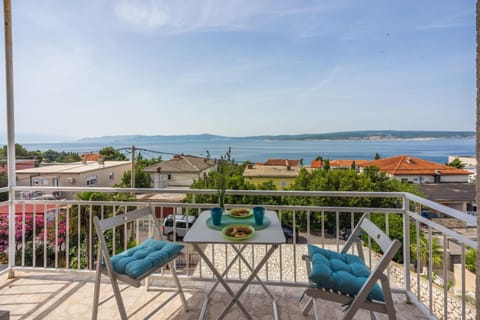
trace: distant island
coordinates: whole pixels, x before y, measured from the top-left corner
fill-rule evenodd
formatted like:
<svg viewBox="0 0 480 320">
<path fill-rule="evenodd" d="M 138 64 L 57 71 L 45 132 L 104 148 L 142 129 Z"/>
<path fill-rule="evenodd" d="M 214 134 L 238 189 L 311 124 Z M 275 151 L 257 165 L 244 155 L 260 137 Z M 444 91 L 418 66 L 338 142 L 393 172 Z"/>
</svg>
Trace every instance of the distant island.
<svg viewBox="0 0 480 320">
<path fill-rule="evenodd" d="M 81 138 L 78 142 L 115 143 L 149 143 L 161 141 L 214 141 L 243 139 L 260 140 L 355 140 L 371 140 L 416 139 L 466 138 L 475 137 L 476 131 L 437 131 L 383 130 L 367 130 L 365 131 L 352 131 L 325 133 L 288 135 L 265 135 L 255 136 L 233 137 L 207 134 L 191 135 L 123 135 Z"/>
</svg>

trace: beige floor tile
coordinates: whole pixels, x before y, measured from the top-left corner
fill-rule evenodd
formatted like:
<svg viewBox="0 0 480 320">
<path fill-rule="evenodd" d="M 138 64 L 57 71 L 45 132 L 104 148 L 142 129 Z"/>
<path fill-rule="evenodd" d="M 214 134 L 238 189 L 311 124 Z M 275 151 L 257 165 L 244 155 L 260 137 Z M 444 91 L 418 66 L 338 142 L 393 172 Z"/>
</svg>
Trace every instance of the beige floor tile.
<svg viewBox="0 0 480 320">
<path fill-rule="evenodd" d="M 0 285 L 0 310 L 10 310 L 12 319 L 65 319 L 69 320 L 84 319 L 90 319 L 94 285 L 92 273 L 71 272 L 55 273 L 22 272 L 18 271 L 14 280 L 9 280 Z M 173 282 L 169 280 L 155 280 L 152 289 L 147 292 L 144 287 L 136 288 L 121 285 L 122 295 L 130 319 L 152 319 L 183 320 L 198 319 L 206 290 L 213 284 L 197 281 L 183 280 L 184 289 L 190 311 L 186 312 L 183 308 L 179 296 L 175 294 Z M 278 309 L 280 318 L 288 320 L 313 319 L 313 313 L 303 317 L 302 310 L 305 300 L 299 301 L 303 288 L 273 286 L 269 288 L 277 300 Z M 267 320 L 273 319 L 273 308 L 270 300 L 260 286 L 251 286 L 241 297 L 242 303 L 254 319 Z M 119 315 L 117 306 L 108 279 L 104 278 L 101 287 L 101 293 L 98 319 L 118 319 Z M 230 299 L 228 294 L 220 287 L 212 295 L 207 310 L 205 320 L 214 319 L 223 310 Z M 395 296 L 398 319 L 416 319 L 421 315 L 420 311 L 413 306 L 407 304 L 403 296 Z M 339 305 L 325 302 L 318 302 L 318 310 L 321 319 L 341 319 L 343 313 Z M 247 318 L 235 304 L 224 319 L 231 320 L 239 320 Z M 360 311 L 356 319 L 370 319 L 368 312 Z M 233 285 L 234 289 L 238 289 L 239 285 Z"/>
</svg>

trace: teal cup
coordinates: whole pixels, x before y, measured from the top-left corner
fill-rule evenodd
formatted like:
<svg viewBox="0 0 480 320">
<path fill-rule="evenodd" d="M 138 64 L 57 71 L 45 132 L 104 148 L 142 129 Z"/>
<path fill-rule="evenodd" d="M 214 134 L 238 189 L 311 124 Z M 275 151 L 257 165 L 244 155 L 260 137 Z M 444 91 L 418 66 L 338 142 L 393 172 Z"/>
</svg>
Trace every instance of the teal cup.
<svg viewBox="0 0 480 320">
<path fill-rule="evenodd" d="M 262 225 L 264 220 L 265 210 L 265 208 L 263 207 L 258 206 L 253 208 L 253 212 L 255 223 L 255 224 L 260 225 Z"/>
<path fill-rule="evenodd" d="M 223 213 L 223 209 L 219 207 L 215 207 L 211 209 L 211 211 L 212 223 L 215 225 L 219 225 L 221 224 L 221 220 Z"/>
</svg>

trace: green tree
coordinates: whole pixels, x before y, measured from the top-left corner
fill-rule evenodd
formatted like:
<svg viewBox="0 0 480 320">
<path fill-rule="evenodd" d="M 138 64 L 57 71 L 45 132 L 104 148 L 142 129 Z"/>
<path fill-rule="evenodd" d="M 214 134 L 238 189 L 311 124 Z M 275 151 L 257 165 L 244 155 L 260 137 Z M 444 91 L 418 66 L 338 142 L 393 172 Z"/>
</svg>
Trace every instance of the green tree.
<svg viewBox="0 0 480 320">
<path fill-rule="evenodd" d="M 81 159 L 78 153 L 68 152 L 58 152 L 50 149 L 46 151 L 41 154 L 41 158 L 46 162 L 50 163 L 57 162 L 67 163 L 76 162 L 80 161 Z"/>
<path fill-rule="evenodd" d="M 42 152 L 38 151 L 29 151 L 24 147 L 20 144 L 17 143 L 15 146 L 15 154 L 17 159 L 27 159 L 29 158 L 34 159 L 34 158 L 38 160 L 38 162 L 41 162 L 42 158 L 41 159 Z M 7 145 L 4 145 L 0 150 L 0 161 L 4 161 L 8 156 L 7 147 Z"/>
<path fill-rule="evenodd" d="M 135 164 L 135 188 L 150 188 L 152 184 L 151 178 L 150 174 L 143 171 L 144 168 L 159 162 L 161 162 L 161 157 L 149 159 L 145 159 L 140 152 L 140 154 L 137 157 Z M 122 176 L 121 182 L 115 187 L 128 188 L 131 186 L 131 170 L 127 170 Z"/>
<path fill-rule="evenodd" d="M 397 239 L 400 241 L 401 245 L 400 249 L 397 252 L 394 257 L 394 260 L 400 263 L 403 263 L 403 248 L 404 244 L 403 219 L 402 215 L 398 214 L 388 214 L 388 223 L 389 227 L 388 234 L 390 238 Z M 386 230 L 386 218 L 385 214 L 371 214 L 370 218 L 372 222 L 376 224 L 381 230 Z M 410 226 L 410 240 L 414 239 L 415 227 L 412 223 Z M 372 249 L 378 252 L 381 252 L 380 248 L 377 244 L 372 241 Z"/>
<path fill-rule="evenodd" d="M 50 163 L 55 162 L 57 158 L 58 154 L 58 153 L 50 149 L 44 152 L 43 153 L 43 158 L 45 162 Z"/>
<path fill-rule="evenodd" d="M 450 166 L 459 169 L 463 169 L 465 166 L 465 164 L 461 162 L 461 160 L 457 157 L 450 162 L 451 163 L 446 163 L 447 166 Z"/>
<path fill-rule="evenodd" d="M 419 260 L 421 260 L 417 262 L 417 271 L 420 272 L 429 262 L 429 245 L 427 240 L 423 233 L 419 233 L 419 244 L 417 247 L 416 237 L 411 233 L 410 249 L 412 262 L 416 263 L 417 257 L 418 252 Z M 432 250 L 432 266 L 438 266 L 442 264 L 443 258 L 443 249 L 439 242 L 437 238 L 432 238 L 431 244 Z"/>
<path fill-rule="evenodd" d="M 76 205 L 71 207 L 70 230 L 70 242 L 71 268 L 86 268 L 90 251 L 95 258 L 97 248 L 95 239 L 90 243 L 89 231 L 88 227 L 90 223 L 90 219 L 95 216 L 107 218 L 124 212 L 125 206 L 119 206 L 115 207 L 115 212 L 113 211 L 114 207 L 99 205 Z M 82 192 L 75 195 L 75 200 L 88 201 L 136 201 L 133 195 L 123 193 L 113 194 L 90 192 Z M 125 246 L 125 243 L 130 244 L 131 240 L 134 236 L 132 227 L 130 230 L 132 232 L 129 238 L 123 227 L 118 227 L 115 233 L 115 239 L 113 239 L 113 233 L 110 229 L 106 235 L 108 248 L 112 248 L 114 241 L 115 243 L 116 253 L 121 252 Z M 80 257 L 76 257 L 79 250 L 80 252 Z M 129 210 L 135 209 L 134 208 L 125 208 Z M 131 239 L 127 243 L 125 239 Z"/>
<path fill-rule="evenodd" d="M 15 144 L 15 153 L 17 158 L 23 158 L 33 156 L 31 155 L 33 154 L 20 144 L 16 143 L 18 144 Z M 4 145 L 2 149 L 0 151 L 0 158 L 7 158 L 8 154 L 7 149 L 7 145 Z"/>
<path fill-rule="evenodd" d="M 219 171 L 212 171 L 192 183 L 191 188 L 196 189 L 217 189 L 218 185 L 224 183 L 226 190 L 253 190 L 257 189 L 262 190 L 274 190 L 276 188 L 272 182 L 267 182 L 260 185 L 256 186 L 242 176 L 246 166 L 251 164 L 248 162 L 238 164 L 226 161 L 224 164 L 227 168 L 221 169 L 229 173 L 223 175 L 223 178 L 219 177 Z M 276 204 L 280 204 L 281 197 L 260 196 L 235 195 L 224 195 L 224 203 L 233 204 L 265 204 L 269 203 Z M 219 203 L 218 194 L 216 195 L 195 195 L 195 203 Z M 190 194 L 185 201 L 190 202 L 193 202 L 193 197 Z"/>
<path fill-rule="evenodd" d="M 374 159 L 377 160 L 381 159 L 381 157 L 379 153 L 377 152 L 376 154 L 375 152 Z"/>
<path fill-rule="evenodd" d="M 350 169 L 344 170 L 314 170 L 310 172 L 305 170 L 301 170 L 295 182 L 289 189 L 294 190 L 319 191 L 367 191 L 390 192 L 401 191 L 419 194 L 415 185 L 402 182 L 398 180 L 390 178 L 376 167 L 366 167 L 360 174 L 355 170 Z M 288 197 L 287 200 L 289 205 L 314 206 L 366 207 L 391 208 L 402 207 L 401 199 L 397 198 L 348 197 Z M 403 222 L 401 216 L 389 215 L 389 224 L 390 228 L 389 233 L 393 238 L 398 238 L 403 244 Z M 337 226 L 335 213 L 324 212 L 325 224 L 325 229 L 331 229 Z M 338 228 L 342 229 L 351 227 L 351 215 L 340 215 Z M 372 218 L 377 225 L 384 229 L 386 224 L 384 214 L 372 215 Z M 312 212 L 310 225 L 314 230 L 321 221 L 320 215 Z M 302 227 L 307 225 L 306 215 L 297 215 L 296 224 Z M 396 261 L 402 261 L 403 257 L 402 249 L 395 257 Z"/>
<path fill-rule="evenodd" d="M 123 154 L 118 150 L 110 146 L 108 146 L 101 149 L 100 148 L 99 154 L 103 156 L 104 160 L 109 161 L 123 161 L 127 160 L 126 156 Z"/>
<path fill-rule="evenodd" d="M 330 163 L 329 159 L 327 159 L 323 161 L 323 170 L 327 171 L 330 170 Z"/>
<path fill-rule="evenodd" d="M 0 173 L 0 188 L 3 187 L 7 187 L 8 185 L 8 177 L 7 173 L 3 172 L 5 173 Z M 5 193 L 0 193 L 0 202 L 9 200 L 8 199 L 8 192 L 3 192 Z"/>
<path fill-rule="evenodd" d="M 150 188 L 151 186 L 151 178 L 150 174 L 143 172 L 143 168 L 136 166 L 135 169 L 135 188 Z M 123 173 L 120 184 L 119 184 L 114 187 L 126 188 L 130 188 L 131 186 L 131 170 L 128 170 Z"/>
<path fill-rule="evenodd" d="M 140 166 L 142 169 L 149 166 L 157 164 L 162 162 L 162 160 L 161 156 L 159 156 L 155 158 L 144 158 L 142 154 L 140 152 L 139 154 L 136 161 L 136 165 Z"/>
<path fill-rule="evenodd" d="M 477 252 L 475 249 L 472 249 L 468 250 L 465 256 L 466 268 L 468 270 L 474 273 L 476 272 L 476 264 Z"/>
</svg>

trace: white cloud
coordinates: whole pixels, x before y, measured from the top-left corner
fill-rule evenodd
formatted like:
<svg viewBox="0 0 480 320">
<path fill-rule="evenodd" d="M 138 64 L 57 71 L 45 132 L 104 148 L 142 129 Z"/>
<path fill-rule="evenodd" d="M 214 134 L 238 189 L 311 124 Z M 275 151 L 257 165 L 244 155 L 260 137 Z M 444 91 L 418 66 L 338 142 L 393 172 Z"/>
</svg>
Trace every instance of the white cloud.
<svg viewBox="0 0 480 320">
<path fill-rule="evenodd" d="M 142 2 L 134 1 L 130 1 L 121 1 L 116 3 L 115 10 L 116 15 L 122 20 L 130 24 L 138 26 L 144 26 L 152 28 L 162 27 L 166 26 L 169 22 L 169 13 L 165 11 L 160 10 L 156 5 L 154 1 Z"/>
<path fill-rule="evenodd" d="M 261 26 L 275 30 L 270 24 L 275 21 L 281 24 L 290 17 L 305 15 L 315 15 L 321 13 L 338 11 L 347 6 L 349 2 L 343 2 L 339 4 L 328 4 L 315 2 L 301 2 L 277 0 L 273 1 L 215 0 L 207 0 L 203 1 L 197 0 L 169 1 L 161 0 L 122 0 L 116 2 L 114 6 L 115 15 L 123 22 L 135 26 L 139 29 L 164 33 L 179 33 L 212 30 L 241 30 Z M 304 28 L 301 24 L 296 27 Z"/>
<path fill-rule="evenodd" d="M 234 1 L 226 1 L 219 3 L 216 1 L 177 1 L 147 0 L 141 1 L 123 0 L 115 3 L 114 8 L 114 12 L 120 20 L 126 23 L 137 27 L 141 29 L 152 30 L 164 33 L 180 33 L 195 30 L 201 30 L 221 28 L 237 28 L 242 27 L 244 20 L 254 13 L 242 10 L 240 2 Z"/>
</svg>

